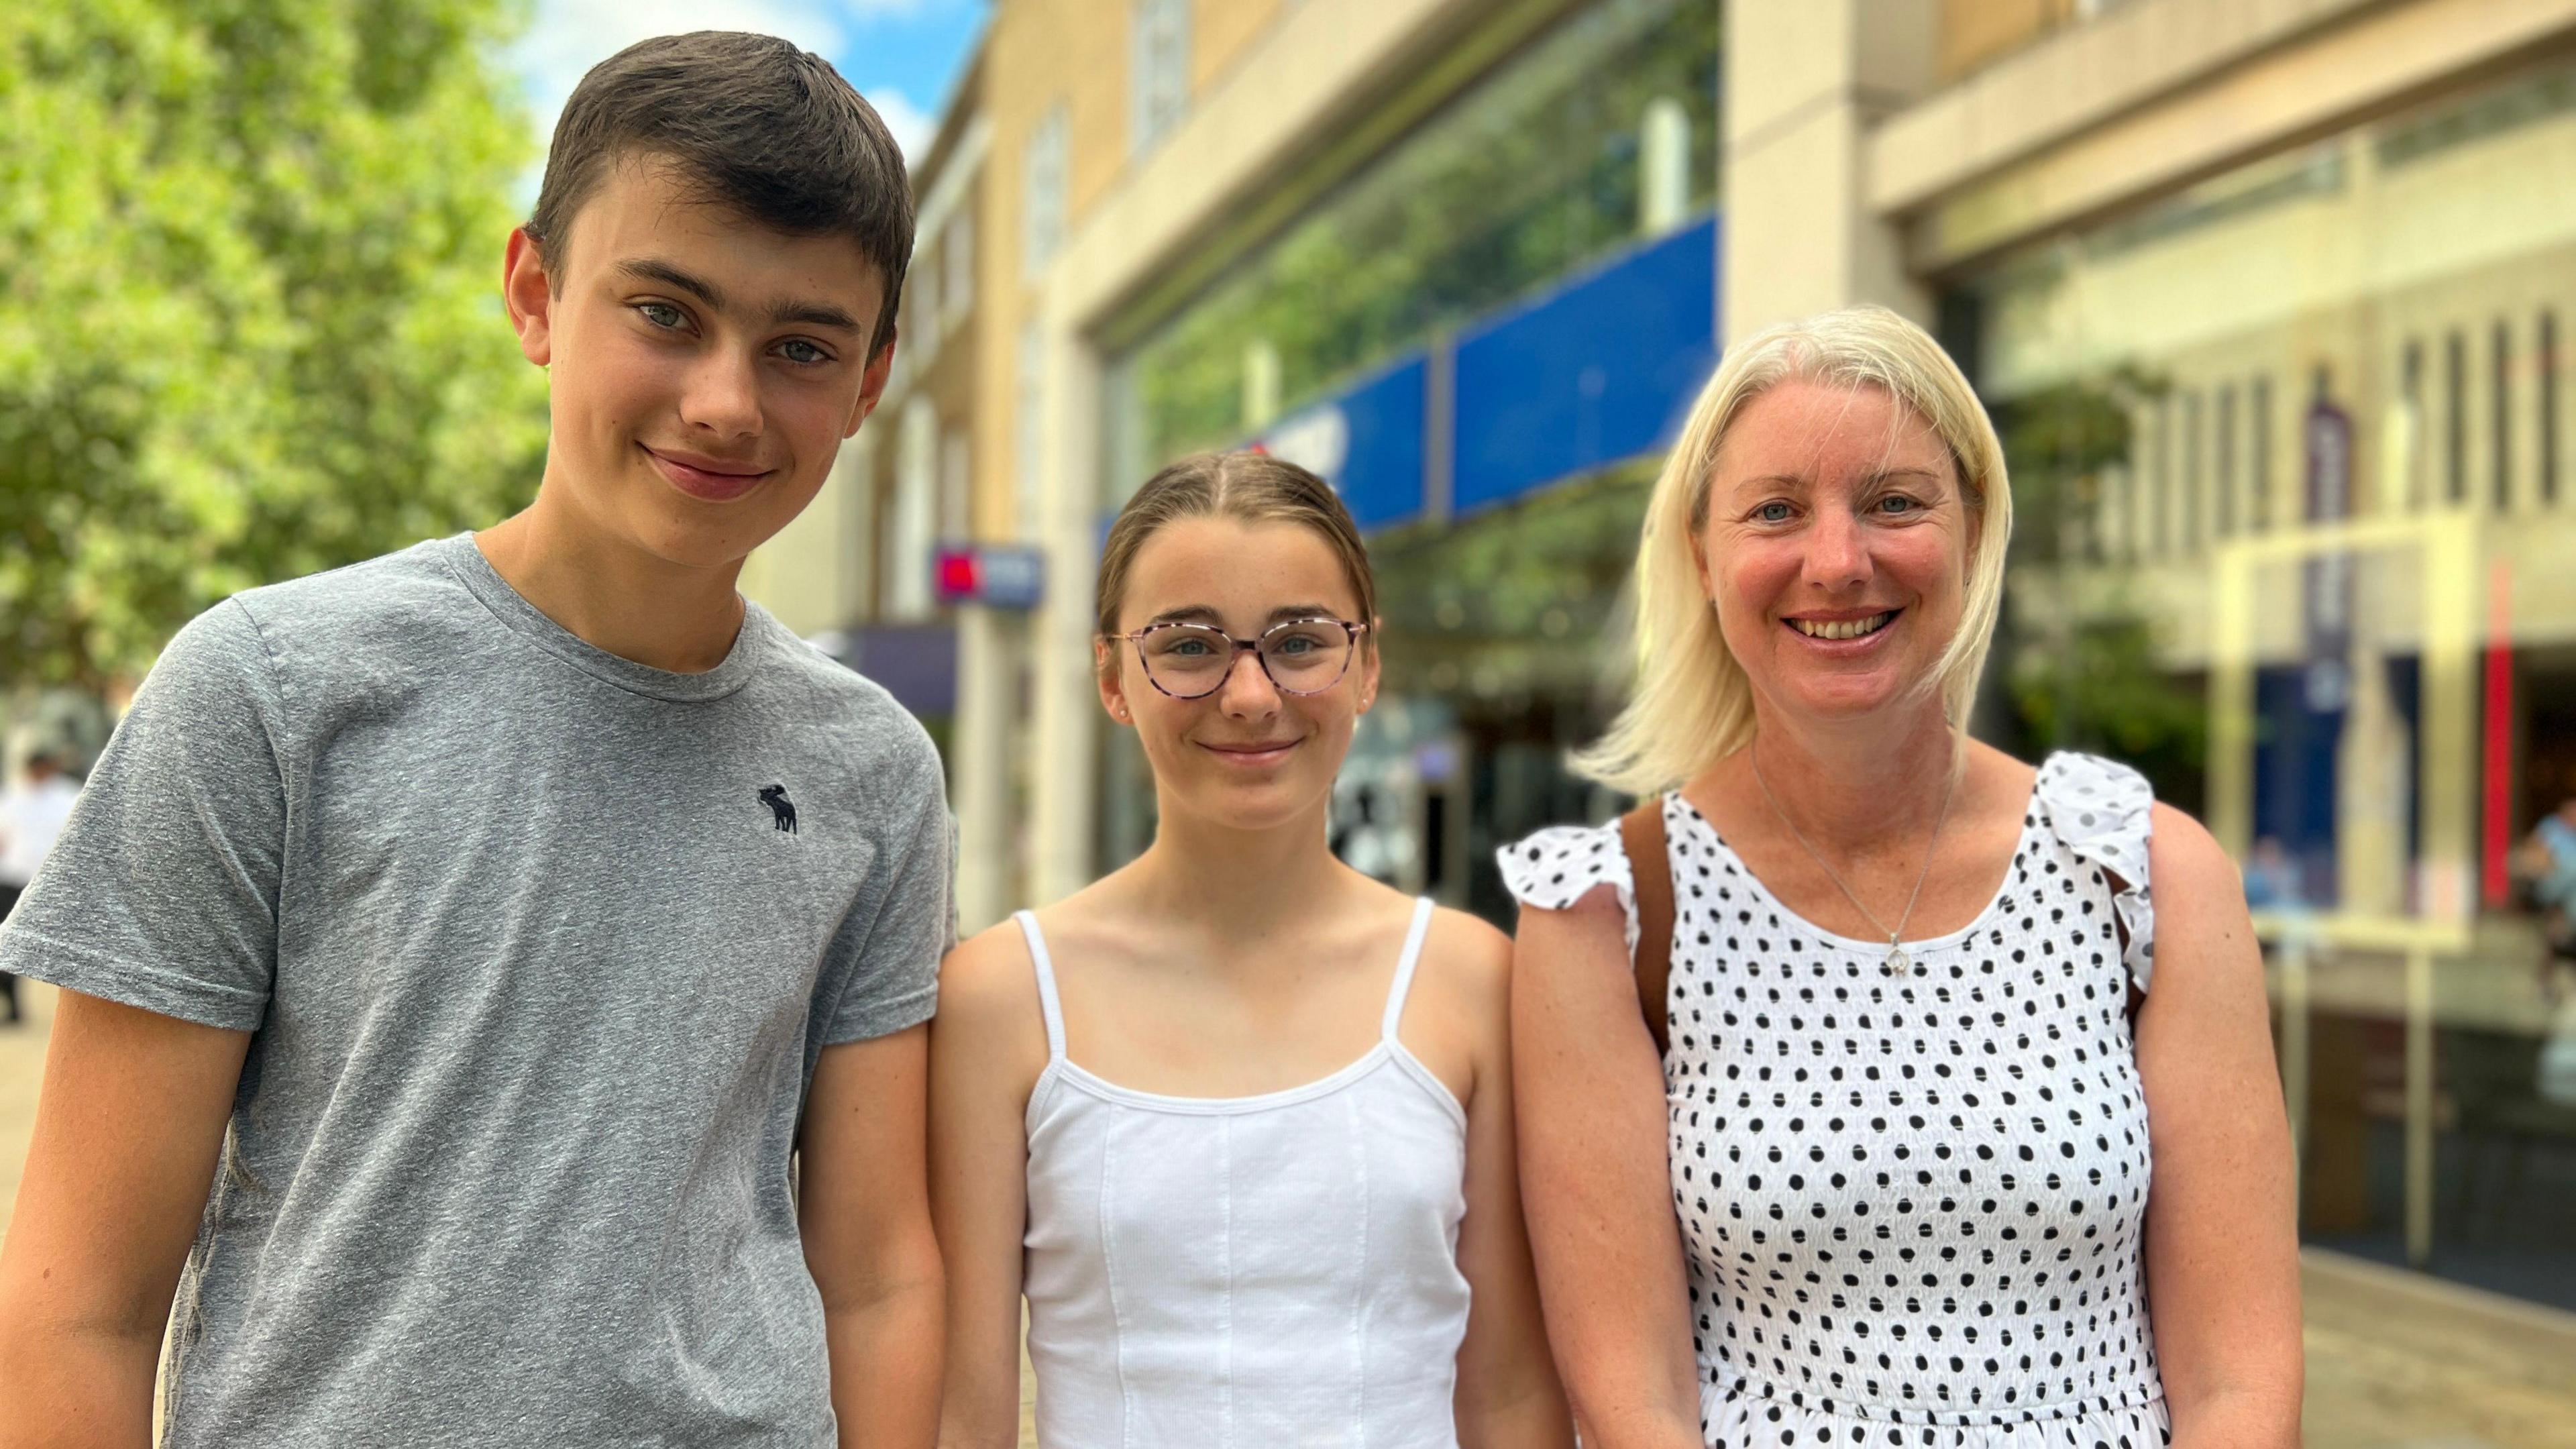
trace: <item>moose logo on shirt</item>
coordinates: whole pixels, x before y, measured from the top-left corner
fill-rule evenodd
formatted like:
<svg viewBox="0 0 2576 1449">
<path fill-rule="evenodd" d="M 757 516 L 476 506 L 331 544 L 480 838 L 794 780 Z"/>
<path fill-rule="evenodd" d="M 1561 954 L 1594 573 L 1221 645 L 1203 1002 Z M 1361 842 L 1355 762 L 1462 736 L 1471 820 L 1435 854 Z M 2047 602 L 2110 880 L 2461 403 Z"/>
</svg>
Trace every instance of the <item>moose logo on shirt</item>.
<svg viewBox="0 0 2576 1449">
<path fill-rule="evenodd" d="M 786 787 L 780 784 L 772 784 L 757 791 L 759 800 L 770 807 L 774 814 L 774 826 L 776 830 L 793 834 L 798 832 L 796 807 L 786 797 Z"/>
</svg>

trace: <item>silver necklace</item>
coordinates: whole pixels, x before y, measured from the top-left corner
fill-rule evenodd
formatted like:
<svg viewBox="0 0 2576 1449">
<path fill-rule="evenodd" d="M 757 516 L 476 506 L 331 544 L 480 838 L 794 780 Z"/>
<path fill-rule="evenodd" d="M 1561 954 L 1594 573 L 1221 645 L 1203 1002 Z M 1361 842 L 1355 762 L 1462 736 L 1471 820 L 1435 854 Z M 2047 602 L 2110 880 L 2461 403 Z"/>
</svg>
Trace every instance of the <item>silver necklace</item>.
<svg viewBox="0 0 2576 1449">
<path fill-rule="evenodd" d="M 1859 899 L 1791 820 L 1768 784 L 1758 761 L 1758 741 L 1746 749 L 1756 780 L 1776 816 L 1819 867 L 1872 926 L 1888 936 L 1889 949 L 1883 967 L 1891 975 L 1904 975 L 1910 971 L 1911 957 L 1901 944 L 1901 934 L 1908 921 L 1927 879 L 1936 844 L 1954 796 L 1958 773 L 1954 763 L 1932 834 L 1927 842 L 1925 863 L 1895 929 L 1888 929 Z"/>
</svg>

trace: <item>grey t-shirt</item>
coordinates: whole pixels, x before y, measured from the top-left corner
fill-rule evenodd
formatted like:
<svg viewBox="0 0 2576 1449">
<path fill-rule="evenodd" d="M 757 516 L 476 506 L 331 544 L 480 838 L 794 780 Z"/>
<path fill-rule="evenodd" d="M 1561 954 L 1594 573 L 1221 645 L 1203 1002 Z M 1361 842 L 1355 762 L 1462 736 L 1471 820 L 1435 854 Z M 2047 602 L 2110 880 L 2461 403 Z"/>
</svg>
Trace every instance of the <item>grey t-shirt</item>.
<svg viewBox="0 0 2576 1449">
<path fill-rule="evenodd" d="M 144 683 L 55 850 L 0 938 L 0 967 L 175 1017 L 253 1032 L 215 1185 L 177 1297 L 166 1444 L 193 1446 L 829 1445 L 833 1438 L 821 1307 L 793 1217 L 789 1161 L 804 1092 L 823 1047 L 909 1028 L 933 1013 L 938 955 L 953 939 L 950 825 L 934 746 L 886 692 L 806 646 L 755 605 L 723 663 L 702 675 L 660 672 L 590 647 L 525 602 L 462 536 L 227 600 L 183 629 Z"/>
</svg>

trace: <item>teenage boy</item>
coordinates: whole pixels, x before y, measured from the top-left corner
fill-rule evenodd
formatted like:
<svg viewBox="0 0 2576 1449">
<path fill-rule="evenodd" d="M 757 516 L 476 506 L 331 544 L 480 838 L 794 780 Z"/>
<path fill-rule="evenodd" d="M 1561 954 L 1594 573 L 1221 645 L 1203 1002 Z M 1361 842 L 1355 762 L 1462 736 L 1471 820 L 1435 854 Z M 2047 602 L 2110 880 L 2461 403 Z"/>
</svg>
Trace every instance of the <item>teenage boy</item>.
<svg viewBox="0 0 2576 1449">
<path fill-rule="evenodd" d="M 924 1037 L 950 921 L 950 826 L 932 745 L 883 691 L 833 664 L 733 592 L 741 560 L 805 506 L 885 385 L 912 224 L 902 159 L 881 121 L 823 61 L 769 37 L 707 33 L 642 42 L 592 70 L 566 104 L 532 220 L 508 239 L 504 292 L 524 353 L 551 372 L 552 444 L 535 504 L 497 527 L 227 600 L 183 629 L 147 680 L 0 946 L 0 965 L 65 987 L 16 1220 L 0 1258 L 0 1445 L 145 1446 L 165 1325 L 167 1445 L 831 1445 L 929 1442 L 935 1435 L 941 1279 L 923 1183 Z"/>
</svg>

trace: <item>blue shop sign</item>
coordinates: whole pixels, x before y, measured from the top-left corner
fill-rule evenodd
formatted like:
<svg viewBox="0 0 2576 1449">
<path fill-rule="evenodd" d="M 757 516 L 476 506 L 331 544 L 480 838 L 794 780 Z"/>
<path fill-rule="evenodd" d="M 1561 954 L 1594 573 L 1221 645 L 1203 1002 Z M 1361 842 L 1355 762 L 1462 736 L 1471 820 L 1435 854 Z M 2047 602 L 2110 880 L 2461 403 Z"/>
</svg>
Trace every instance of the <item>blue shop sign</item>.
<svg viewBox="0 0 2576 1449">
<path fill-rule="evenodd" d="M 1269 430 L 1255 444 L 1264 451 L 1307 468 L 1333 486 L 1363 531 L 1385 527 L 1420 516 L 1424 506 L 1427 360 L 1417 353 L 1340 393 L 1299 410 Z"/>
<path fill-rule="evenodd" d="M 1551 483 L 1669 446 L 1716 361 L 1717 222 L 1713 217 L 1648 244 L 1462 335 L 1456 345 L 1454 507 L 1460 515 L 1524 495 Z"/>
<path fill-rule="evenodd" d="M 1709 217 L 1629 250 L 1300 408 L 1249 444 L 1306 467 L 1334 485 L 1362 529 L 1373 531 L 1433 516 L 1455 516 L 1506 502 L 1578 476 L 1670 445 L 1717 360 L 1718 220 Z"/>
</svg>

